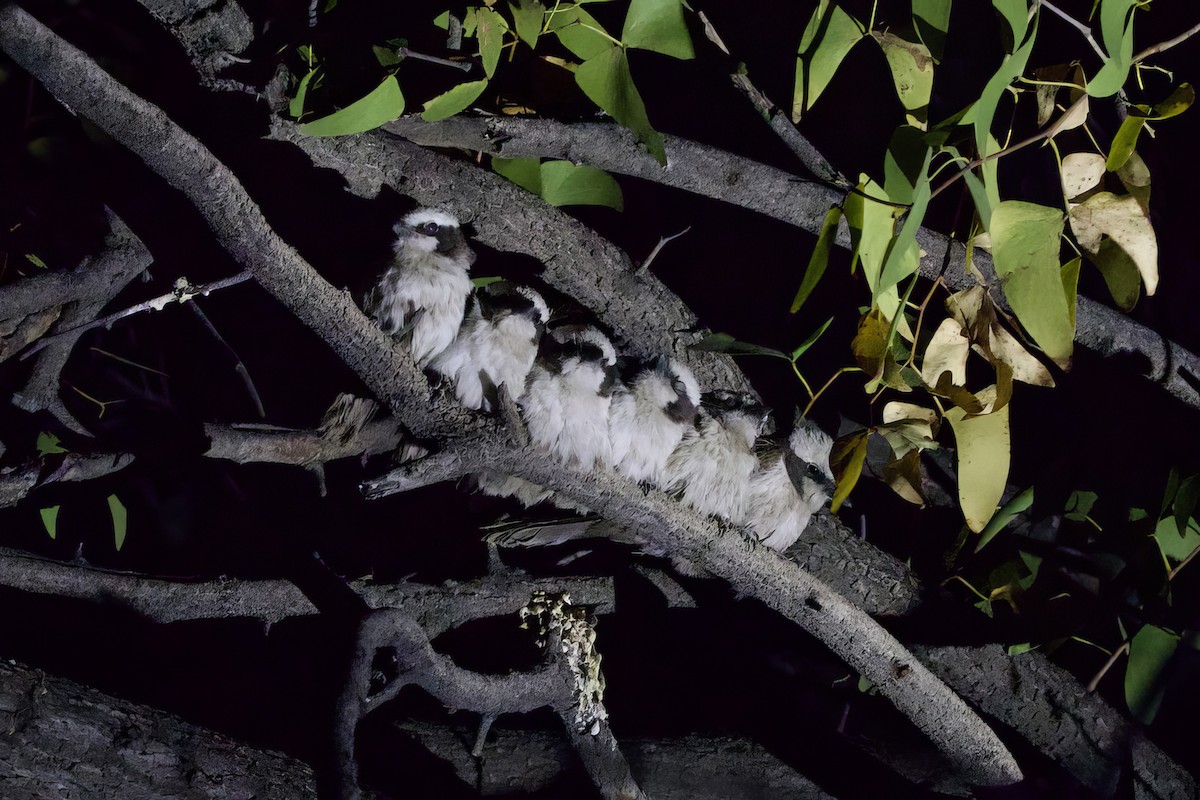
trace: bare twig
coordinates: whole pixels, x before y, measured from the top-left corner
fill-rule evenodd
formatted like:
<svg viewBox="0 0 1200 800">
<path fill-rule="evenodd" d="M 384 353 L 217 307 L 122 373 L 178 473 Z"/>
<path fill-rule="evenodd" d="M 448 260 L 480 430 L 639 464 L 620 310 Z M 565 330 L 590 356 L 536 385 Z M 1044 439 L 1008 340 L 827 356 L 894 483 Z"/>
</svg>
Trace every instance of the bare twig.
<svg viewBox="0 0 1200 800">
<path fill-rule="evenodd" d="M 637 272 L 640 274 L 646 272 L 663 247 L 668 243 L 690 232 L 691 226 L 678 233 L 670 236 L 661 237 L 642 264 L 638 268 Z"/>
<path fill-rule="evenodd" d="M 1048 0 L 1040 0 L 1040 5 L 1052 12 L 1080 32 L 1081 34 L 1101 59 L 1107 60 L 1108 56 L 1096 41 L 1093 36 L 1090 27 L 1083 23 L 1075 19 Z"/>
<path fill-rule="evenodd" d="M 24 351 L 20 357 L 23 361 L 51 344 L 59 337 L 72 335 L 76 337 L 86 331 L 101 327 L 107 327 L 119 320 L 140 313 L 152 310 L 159 311 L 169 304 L 175 302 L 187 302 L 198 296 L 206 296 L 212 292 L 250 280 L 253 276 L 250 271 L 244 271 L 236 275 L 207 284 L 196 286 L 187 283 L 186 279 L 172 291 L 93 321 L 45 337 Z"/>
<path fill-rule="evenodd" d="M 450 67 L 467 72 L 472 68 L 469 62 L 456 61 L 413 51 L 406 47 L 400 47 L 396 49 L 396 54 L 404 57 Z"/>
<path fill-rule="evenodd" d="M 1133 63 L 1138 63 L 1153 55 L 1174 47 L 1182 43 L 1200 32 L 1200 23 L 1198 23 L 1186 31 L 1173 38 L 1148 47 L 1136 54 L 1133 59 Z"/>
<path fill-rule="evenodd" d="M 84 455 L 70 453 L 64 456 L 61 464 L 52 472 L 43 476 L 43 466 L 35 463 L 6 472 L 0 470 L 0 508 L 13 506 L 31 491 L 47 483 L 84 481 L 100 477 L 122 470 L 135 459 L 128 453 Z"/>
<path fill-rule="evenodd" d="M 229 352 L 235 360 L 235 369 L 241 378 L 260 418 L 266 418 L 266 413 L 261 398 L 253 381 L 244 363 L 236 351 L 219 332 L 200 307 L 194 303 L 187 303 L 188 307 L 192 310 L 209 331 Z M 249 273 L 243 273 L 248 277 Z"/>
</svg>

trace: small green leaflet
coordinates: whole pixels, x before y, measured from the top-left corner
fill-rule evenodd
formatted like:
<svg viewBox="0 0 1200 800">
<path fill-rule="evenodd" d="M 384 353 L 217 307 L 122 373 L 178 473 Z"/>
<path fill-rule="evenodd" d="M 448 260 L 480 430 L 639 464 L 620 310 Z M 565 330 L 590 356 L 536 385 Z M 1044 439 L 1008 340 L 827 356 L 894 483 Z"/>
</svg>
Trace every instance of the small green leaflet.
<svg viewBox="0 0 1200 800">
<path fill-rule="evenodd" d="M 497 282 L 504 280 L 504 278 L 500 276 L 489 276 L 485 277 L 472 278 L 471 282 L 474 288 L 478 289 Z"/>
<path fill-rule="evenodd" d="M 1164 557 L 1176 563 L 1181 562 L 1189 556 L 1196 547 L 1200 545 L 1200 530 L 1195 521 L 1189 521 L 1182 531 L 1178 529 L 1173 518 L 1167 517 L 1157 523 L 1153 537 Z"/>
<path fill-rule="evenodd" d="M 1149 724 L 1155 717 L 1163 699 L 1165 683 L 1163 674 L 1179 643 L 1179 637 L 1161 628 L 1147 624 L 1142 627 L 1131 641 L 1125 679 L 1125 697 L 1131 713 L 1145 724 Z"/>
<path fill-rule="evenodd" d="M 301 80 L 299 84 L 295 95 L 289 103 L 289 113 L 293 118 L 298 120 L 302 115 L 307 92 L 311 80 L 318 70 L 314 69 L 308 72 Z"/>
<path fill-rule="evenodd" d="M 727 353 L 731 355 L 762 355 L 780 358 L 789 361 L 793 360 L 786 354 L 777 350 L 739 341 L 734 337 L 726 333 L 710 333 L 701 341 L 689 346 L 689 349 L 704 352 L 716 352 Z"/>
<path fill-rule="evenodd" d="M 1126 81 L 1133 57 L 1133 13 L 1140 0 L 1101 0 L 1100 15 L 1102 40 L 1109 57 L 1099 71 L 1087 83 L 1087 93 L 1094 97 L 1108 97 L 1119 91 Z"/>
<path fill-rule="evenodd" d="M 693 46 L 683 16 L 683 3 L 679 0 L 631 0 L 625 20 L 621 38 L 625 46 L 654 51 L 681 59 L 692 59 L 694 55 Z"/>
<path fill-rule="evenodd" d="M 911 0 L 912 16 L 914 28 L 920 40 L 928 49 L 935 63 L 940 63 L 944 49 L 951 13 L 952 0 Z"/>
<path fill-rule="evenodd" d="M 510 0 L 510 8 L 512 12 L 518 37 L 531 48 L 535 47 L 540 34 L 546 9 L 539 0 L 518 0 L 514 3 Z"/>
<path fill-rule="evenodd" d="M 865 26 L 829 0 L 822 0 L 806 26 L 798 51 L 791 118 L 793 122 L 798 122 L 804 113 L 814 105 L 833 77 L 844 58 L 865 33 Z"/>
<path fill-rule="evenodd" d="M 404 99 L 395 76 L 389 75 L 379 86 L 366 96 L 346 107 L 332 114 L 300 126 L 301 133 L 311 136 L 331 136 L 355 134 L 374 129 L 385 123 L 397 118 L 404 110 Z"/>
<path fill-rule="evenodd" d="M 613 46 L 613 42 L 603 33 L 603 26 L 584 10 L 578 7 L 569 7 L 552 16 L 549 24 L 550 30 L 554 32 L 562 45 L 578 58 L 587 60 L 604 53 Z"/>
<path fill-rule="evenodd" d="M 838 225 L 842 216 L 842 209 L 836 205 L 828 211 L 823 221 L 816 245 L 810 258 L 799 288 L 792 302 L 789 313 L 796 313 L 812 293 L 827 268 Z"/>
<path fill-rule="evenodd" d="M 1107 171 L 1116 171 L 1125 165 L 1134 151 L 1141 132 L 1147 121 L 1167 119 L 1176 116 L 1189 108 L 1195 101 L 1195 90 L 1189 83 L 1183 83 L 1164 101 L 1153 106 L 1139 105 L 1131 106 L 1127 117 L 1123 120 L 1111 146 L 1106 165 Z"/>
<path fill-rule="evenodd" d="M 1020 514 L 1027 510 L 1032 506 L 1035 496 L 1034 487 L 1030 486 L 1013 496 L 990 520 L 981 532 L 975 550 L 976 554 Z"/>
<path fill-rule="evenodd" d="M 122 547 L 126 538 L 127 520 L 127 510 L 115 494 L 108 496 L 107 500 L 112 518 L 113 525 L 115 549 L 119 551 Z"/>
<path fill-rule="evenodd" d="M 611 176 L 601 170 L 589 166 L 573 164 L 567 161 L 549 161 L 541 163 L 535 158 L 507 159 L 493 158 L 492 164 L 495 171 L 525 189 L 540 196 L 552 206 L 585 205 L 598 205 L 623 210 L 623 197 L 619 186 Z"/>
<path fill-rule="evenodd" d="M 874 32 L 870 34 L 881 47 L 890 69 L 898 98 L 906 111 L 906 116 L 908 123 L 923 129 L 927 126 L 928 109 L 933 85 L 933 60 L 928 49 L 922 44 L 910 42 L 890 32 Z"/>
<path fill-rule="evenodd" d="M 28 252 L 25 256 L 26 259 L 35 266 L 41 269 L 47 269 L 46 263 L 36 255 Z"/>
<path fill-rule="evenodd" d="M 832 316 L 808 337 L 791 353 L 790 360 L 794 362 L 809 349 L 823 334 L 828 329 L 834 318 Z"/>
<path fill-rule="evenodd" d="M 1180 534 L 1184 533 L 1189 519 L 1193 516 L 1200 501 L 1200 475 L 1193 475 L 1181 481 L 1173 502 L 1174 511 L 1173 516 Z"/>
<path fill-rule="evenodd" d="M 476 11 L 477 29 L 483 68 L 489 79 L 493 76 L 498 64 L 503 45 L 503 34 L 506 26 L 502 17 L 494 11 L 488 8 L 481 8 Z"/>
<path fill-rule="evenodd" d="M 1007 481 L 1011 457 L 1009 418 L 1009 407 L 1005 406 L 999 410 L 985 415 L 969 417 L 962 407 L 949 408 L 944 415 L 953 430 L 957 448 L 959 502 L 968 525 L 972 531 L 982 532 L 996 511 Z M 994 386 L 976 393 L 981 401 L 986 403 L 995 397 Z"/>
<path fill-rule="evenodd" d="M 60 509 L 60 505 L 56 505 L 40 509 L 41 520 L 51 539 L 55 539 L 57 532 L 57 517 Z"/>
<path fill-rule="evenodd" d="M 59 438 L 55 435 L 51 433 L 42 431 L 38 435 L 36 441 L 36 446 L 39 456 L 45 456 L 51 454 L 67 453 L 69 451 L 61 446 Z"/>
<path fill-rule="evenodd" d="M 422 119 L 428 122 L 443 120 L 464 110 L 480 96 L 490 83 L 488 79 L 465 82 L 454 87 L 442 94 L 435 97 L 425 104 Z"/>
<path fill-rule="evenodd" d="M 651 127 L 644 104 L 633 82 L 624 48 L 611 45 L 608 50 L 585 61 L 575 73 L 575 80 L 584 93 L 598 106 L 618 122 L 632 131 L 659 163 L 665 166 L 666 158 L 662 136 Z"/>
</svg>

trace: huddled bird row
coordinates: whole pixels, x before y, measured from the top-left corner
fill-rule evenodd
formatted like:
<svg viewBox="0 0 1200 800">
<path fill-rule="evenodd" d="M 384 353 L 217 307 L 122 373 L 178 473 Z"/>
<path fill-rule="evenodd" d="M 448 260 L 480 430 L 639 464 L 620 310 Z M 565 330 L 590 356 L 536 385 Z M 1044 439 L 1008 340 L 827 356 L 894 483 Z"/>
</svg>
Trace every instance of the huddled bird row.
<svg viewBox="0 0 1200 800">
<path fill-rule="evenodd" d="M 468 272 L 475 257 L 452 214 L 419 208 L 397 224 L 394 260 L 365 298 L 364 309 L 385 332 L 408 339 L 418 365 L 452 384 L 457 399 L 465 408 L 495 411 L 502 391 L 518 404 L 533 443 L 563 463 L 589 470 L 613 469 L 634 481 L 673 493 L 695 510 L 750 529 L 763 544 L 782 551 L 800 537 L 810 518 L 833 494 L 834 484 L 828 461 L 832 441 L 819 427 L 797 415 L 791 434 L 783 440 L 762 439 L 770 412 L 750 394 L 720 390 L 701 394 L 695 377 L 685 365 L 666 356 L 621 367 L 615 347 L 599 329 L 591 325 L 560 325 L 544 333 L 551 317 L 546 303 L 536 290 L 500 280 L 473 292 Z M 549 500 L 561 507 L 584 511 L 544 488 L 514 476 L 486 472 L 475 477 L 476 487 L 488 494 L 514 497 L 527 506 Z"/>
</svg>

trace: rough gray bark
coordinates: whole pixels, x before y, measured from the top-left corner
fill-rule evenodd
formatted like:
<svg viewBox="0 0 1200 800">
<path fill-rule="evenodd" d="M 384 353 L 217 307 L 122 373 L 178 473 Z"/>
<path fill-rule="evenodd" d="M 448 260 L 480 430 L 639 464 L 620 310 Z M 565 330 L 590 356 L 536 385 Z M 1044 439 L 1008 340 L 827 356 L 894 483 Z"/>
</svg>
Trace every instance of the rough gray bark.
<svg viewBox="0 0 1200 800">
<path fill-rule="evenodd" d="M 1114 797 L 1124 769 L 1132 763 L 1135 797 L 1159 800 L 1183 800 L 1199 796 L 1195 779 L 1146 738 L 1139 730 L 1098 696 L 1088 692 L 1070 673 L 1056 666 L 1038 652 L 1009 657 L 999 644 L 980 648 L 952 647 L 917 647 L 913 649 L 933 671 L 986 713 L 1014 728 L 1040 750 L 1055 759 L 1090 788 L 1104 797 Z"/>
<path fill-rule="evenodd" d="M 162 712 L 135 705 L 68 681 L 7 661 L 0 661 L 0 795 L 9 800 L 42 800 L 53 797 L 72 797 L 96 800 L 159 800 L 166 798 L 189 800 L 252 798 L 259 800 L 299 800 L 316 797 L 312 770 L 303 763 L 274 752 L 256 750 Z"/>
<path fill-rule="evenodd" d="M 767 798 L 782 800 L 830 800 L 830 796 L 751 740 L 691 736 L 678 739 L 622 739 L 622 747 L 643 790 L 656 800 L 727 800 L 731 798 Z M 434 754 L 450 763 L 459 777 L 485 797 L 544 790 L 574 763 L 574 753 L 562 736 L 546 732 L 493 729 L 480 759 L 475 759 L 463 741 L 469 741 L 474 732 L 406 722 L 396 727 L 413 737 Z"/>
<path fill-rule="evenodd" d="M 57 468 L 45 475 L 43 465 L 33 464 L 6 471 L 0 469 L 0 508 L 12 507 L 35 488 L 48 483 L 82 481 L 89 480 L 119 471 L 133 462 L 134 457 L 128 453 L 90 455 L 66 454 Z"/>
</svg>

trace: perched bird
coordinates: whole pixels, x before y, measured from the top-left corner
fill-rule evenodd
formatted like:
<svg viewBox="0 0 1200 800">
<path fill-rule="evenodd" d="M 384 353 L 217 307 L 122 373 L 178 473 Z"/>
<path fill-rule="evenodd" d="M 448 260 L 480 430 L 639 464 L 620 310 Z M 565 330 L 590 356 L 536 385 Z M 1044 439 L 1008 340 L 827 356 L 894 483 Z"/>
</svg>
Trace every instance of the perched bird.
<svg viewBox="0 0 1200 800">
<path fill-rule="evenodd" d="M 606 468 L 612 466 L 612 449 L 609 439 L 609 413 L 616 376 L 616 353 L 610 341 L 595 327 L 574 325 L 556 328 L 542 344 L 542 353 L 530 372 L 525 393 L 518 401 L 532 442 L 563 462 L 587 469 Z M 554 492 L 524 479 L 489 470 L 474 475 L 474 486 L 485 494 L 502 497 L 512 496 L 528 507 L 551 498 Z M 587 513 L 584 509 L 562 497 L 553 501 L 559 507 Z"/>
<path fill-rule="evenodd" d="M 563 462 L 587 469 L 612 466 L 612 448 L 609 438 L 609 416 L 612 394 L 616 381 L 616 353 L 610 341 L 596 327 L 572 325 L 558 328 L 551 333 L 545 356 L 536 363 L 531 371 L 525 393 L 519 401 L 531 440 Z"/>
<path fill-rule="evenodd" d="M 811 515 L 831 499 L 836 486 L 828 461 L 833 441 L 824 431 L 798 413 L 791 433 L 783 447 L 772 447 L 762 452 L 759 469 L 750 477 L 747 523 L 763 544 L 778 551 L 784 551 L 799 538 L 807 526 Z"/>
<path fill-rule="evenodd" d="M 747 516 L 750 478 L 758 464 L 753 445 L 767 423 L 769 410 L 748 394 L 719 390 L 704 395 L 696 426 L 686 433 L 678 447 L 671 454 L 664 469 L 663 489 L 680 493 L 683 502 L 701 512 L 719 517 L 738 525 L 744 524 Z"/>
<path fill-rule="evenodd" d="M 630 380 L 613 394 L 610 411 L 609 427 L 613 464 L 619 472 L 634 481 L 660 485 L 669 456 L 680 443 L 686 431 L 694 426 L 700 400 L 699 386 L 691 371 L 676 360 L 664 356 L 643 365 Z"/>
<path fill-rule="evenodd" d="M 476 256 L 465 241 L 456 218 L 444 211 L 422 208 L 407 215 L 393 228 L 397 236 L 393 262 L 364 297 L 364 310 L 385 331 L 399 338 L 411 334 L 411 348 L 418 365 L 423 367 L 453 341 L 463 319 L 466 301 L 472 289 L 468 271 Z"/>
<path fill-rule="evenodd" d="M 494 411 L 498 402 L 497 390 L 501 385 L 514 402 L 524 393 L 526 381 L 538 351 L 538 344 L 549 317 L 549 311 L 542 297 L 531 288 L 498 281 L 479 289 L 454 342 L 430 361 L 428 368 L 453 380 L 458 401 L 466 408 Z"/>
</svg>

